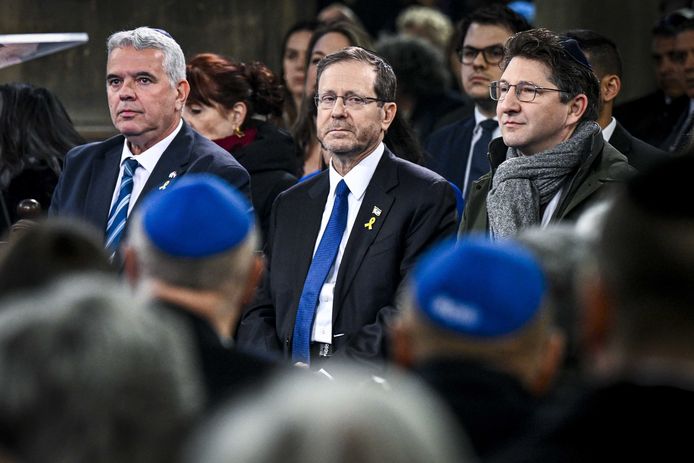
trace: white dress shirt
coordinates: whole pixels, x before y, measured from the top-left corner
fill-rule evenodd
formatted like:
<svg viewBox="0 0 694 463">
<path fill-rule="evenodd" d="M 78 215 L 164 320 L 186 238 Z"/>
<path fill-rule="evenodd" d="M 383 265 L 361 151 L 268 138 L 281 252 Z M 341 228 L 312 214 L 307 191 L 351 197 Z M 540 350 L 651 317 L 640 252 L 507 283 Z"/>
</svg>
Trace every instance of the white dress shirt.
<svg viewBox="0 0 694 463">
<path fill-rule="evenodd" d="M 120 163 L 120 170 L 118 178 L 116 182 L 109 211 L 117 199 L 119 193 L 121 180 L 124 170 L 124 161 L 128 158 L 135 157 L 139 163 L 139 167 L 135 170 L 133 177 L 133 187 L 128 208 L 128 216 L 142 191 L 148 179 L 162 155 L 167 148 L 181 129 L 183 123 L 181 118 L 176 129 L 166 137 L 148 149 L 138 155 L 134 155 L 131 151 L 128 145 L 127 138 L 124 143 Z"/>
<path fill-rule="evenodd" d="M 368 186 L 379 162 L 384 152 L 384 146 L 381 142 L 372 153 L 363 159 L 343 177 L 335 170 L 331 163 L 329 170 L 330 188 L 327 200 L 325 205 L 320 228 L 314 247 L 315 254 L 328 222 L 333 208 L 336 187 L 340 180 L 344 180 L 350 191 L 348 198 L 348 214 L 346 227 L 341 240 L 335 261 L 319 294 L 319 300 L 312 330 L 311 340 L 317 342 L 332 343 L 332 315 L 334 292 L 337 276 L 346 245 Z"/>
</svg>

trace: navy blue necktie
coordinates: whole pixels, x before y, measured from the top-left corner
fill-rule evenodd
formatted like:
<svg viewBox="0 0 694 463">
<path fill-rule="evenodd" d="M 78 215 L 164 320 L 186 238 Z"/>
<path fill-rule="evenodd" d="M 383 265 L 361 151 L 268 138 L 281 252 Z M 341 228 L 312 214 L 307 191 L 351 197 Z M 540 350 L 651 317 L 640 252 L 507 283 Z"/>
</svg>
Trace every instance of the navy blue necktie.
<svg viewBox="0 0 694 463">
<path fill-rule="evenodd" d="M 124 163 L 124 169 L 120 184 L 118 196 L 111 209 L 108 220 L 106 230 L 106 242 L 105 246 L 109 252 L 112 260 L 119 246 L 121 236 L 127 220 L 128 211 L 133 185 L 133 175 L 140 163 L 134 158 L 127 158 Z"/>
<path fill-rule="evenodd" d="M 470 170 L 466 185 L 464 185 L 464 198 L 468 200 L 468 194 L 472 183 L 491 170 L 487 155 L 489 142 L 491 142 L 494 130 L 498 127 L 498 121 L 491 119 L 487 119 L 479 123 L 482 130 L 481 136 L 475 144 L 472 153 L 472 158 L 470 166 Z"/>
<path fill-rule="evenodd" d="M 338 250 L 347 222 L 348 205 L 347 198 L 350 190 L 342 179 L 338 184 L 335 191 L 335 200 L 329 220 L 311 263 L 304 285 L 298 306 L 296 319 L 293 332 L 292 349 L 292 361 L 310 364 L 310 351 L 309 347 L 312 327 L 320 291 L 335 260 Z"/>
</svg>

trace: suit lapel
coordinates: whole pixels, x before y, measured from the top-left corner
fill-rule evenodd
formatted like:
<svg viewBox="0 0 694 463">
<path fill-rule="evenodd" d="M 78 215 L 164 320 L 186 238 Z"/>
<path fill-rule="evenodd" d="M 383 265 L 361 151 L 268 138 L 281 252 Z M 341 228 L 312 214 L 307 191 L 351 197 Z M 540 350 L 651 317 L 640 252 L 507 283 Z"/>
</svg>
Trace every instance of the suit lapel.
<svg viewBox="0 0 694 463">
<path fill-rule="evenodd" d="M 450 178 L 462 191 L 464 187 L 465 175 L 468 162 L 468 159 L 471 153 L 471 146 L 472 134 L 475 127 L 475 121 L 474 116 L 471 116 L 460 129 L 463 134 L 462 142 L 459 146 L 462 151 L 455 151 L 455 155 L 452 155 L 448 160 L 449 165 L 448 170 L 451 174 Z"/>
<path fill-rule="evenodd" d="M 337 277 L 334 301 L 341 301 L 348 292 L 370 246 L 378 236 L 387 218 L 394 201 L 394 196 L 390 191 L 398 184 L 397 167 L 392 153 L 386 148 L 382 157 L 367 188 L 348 240 Z M 338 303 L 333 306 L 333 321 L 335 321 L 342 305 Z M 374 214 L 374 208 L 380 209 L 380 215 Z"/>
<path fill-rule="evenodd" d="M 194 134 L 184 121 L 181 129 L 161 156 L 154 169 L 150 175 L 141 192 L 134 207 L 138 207 L 143 198 L 152 190 L 161 187 L 169 178 L 170 174 L 174 172 L 177 176 L 181 174 L 185 167 L 190 161 L 191 154 L 194 142 Z"/>
<path fill-rule="evenodd" d="M 617 121 L 615 129 L 611 137 L 610 138 L 609 143 L 628 158 L 631 153 L 632 149 L 632 144 L 624 128 Z"/>
<path fill-rule="evenodd" d="M 322 217 L 330 187 L 328 172 L 326 170 L 308 190 L 302 202 L 302 210 L 300 216 L 289 218 L 296 226 L 296 238 L 286 245 L 292 246 L 296 264 L 292 277 L 295 281 L 292 286 L 295 290 L 294 299 L 298 303 L 312 259 L 317 236 L 320 229 Z M 290 212 L 295 213 L 295 208 Z"/>
<path fill-rule="evenodd" d="M 106 225 L 108 219 L 109 211 L 114 192 L 117 187 L 116 184 L 120 170 L 120 161 L 122 153 L 124 140 L 123 137 L 116 137 L 120 142 L 109 143 L 102 153 L 96 154 L 94 162 L 92 166 L 92 172 L 90 176 L 90 182 L 85 193 L 89 201 L 90 207 L 85 210 L 85 214 L 87 221 L 96 224 L 102 224 L 101 231 L 105 231 Z"/>
</svg>

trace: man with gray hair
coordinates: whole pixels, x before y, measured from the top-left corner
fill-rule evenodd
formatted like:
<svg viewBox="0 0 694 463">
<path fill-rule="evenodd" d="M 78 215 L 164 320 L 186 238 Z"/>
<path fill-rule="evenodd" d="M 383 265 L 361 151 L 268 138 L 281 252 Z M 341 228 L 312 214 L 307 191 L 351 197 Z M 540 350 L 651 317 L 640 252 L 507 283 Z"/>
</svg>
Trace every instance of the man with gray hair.
<svg viewBox="0 0 694 463">
<path fill-rule="evenodd" d="M 107 96 L 112 122 L 120 134 L 105 141 L 76 147 L 67 154 L 63 171 L 55 191 L 50 209 L 51 214 L 77 217 L 91 223 L 104 232 L 105 244 L 112 257 L 117 251 L 130 213 L 146 193 L 157 188 L 165 188 L 172 179 L 190 172 L 210 172 L 216 174 L 250 197 L 249 176 L 245 169 L 223 149 L 191 129 L 180 117 L 189 93 L 189 85 L 186 79 L 184 55 L 180 47 L 168 33 L 159 29 L 141 27 L 133 30 L 117 32 L 108 39 L 108 56 L 106 78 Z"/>
<path fill-rule="evenodd" d="M 114 280 L 81 277 L 67 280 L 43 292 L 20 299 L 5 301 L 0 313 L 0 447 L 18 461 L 27 462 L 162 463 L 174 460 L 177 446 L 201 410 L 202 400 L 198 374 L 193 365 L 188 346 L 190 340 L 182 326 L 173 319 L 156 313 Z"/>
<path fill-rule="evenodd" d="M 145 292 L 189 327 L 194 337 L 196 359 L 202 371 L 208 397 L 208 402 L 212 404 L 268 376 L 274 369 L 273 363 L 262 358 L 232 348 L 232 336 L 244 303 L 252 294 L 262 269 L 262 261 L 255 252 L 258 242 L 258 237 L 250 204 L 243 195 L 215 176 L 207 174 L 192 174 L 173 182 L 166 190 L 154 192 L 146 198 L 134 216 L 127 244 L 124 248 L 125 272 L 132 284 Z"/>
</svg>

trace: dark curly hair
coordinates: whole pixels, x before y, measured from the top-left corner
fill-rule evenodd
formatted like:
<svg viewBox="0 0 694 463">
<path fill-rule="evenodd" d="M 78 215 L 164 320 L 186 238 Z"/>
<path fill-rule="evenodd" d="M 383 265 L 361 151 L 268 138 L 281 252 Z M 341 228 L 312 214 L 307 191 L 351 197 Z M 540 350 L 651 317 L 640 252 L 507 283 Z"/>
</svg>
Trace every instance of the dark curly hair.
<svg viewBox="0 0 694 463">
<path fill-rule="evenodd" d="M 531 25 L 524 17 L 502 4 L 497 3 L 481 7 L 475 10 L 460 21 L 458 30 L 456 34 L 459 38 L 456 51 L 459 53 L 462 48 L 465 37 L 469 28 L 473 23 L 503 27 L 514 33 L 525 31 L 531 29 Z"/>
<path fill-rule="evenodd" d="M 187 79 L 191 87 L 188 102 L 210 106 L 214 104 L 218 104 L 226 108 L 232 108 L 235 103 L 242 102 L 248 106 L 248 114 L 281 117 L 283 108 L 284 92 L 280 79 L 264 64 L 258 61 L 248 64 L 240 62 L 236 63 L 227 58 L 217 54 L 209 53 L 203 53 L 193 57 L 186 66 Z"/>
<path fill-rule="evenodd" d="M 597 120 L 599 112 L 599 83 L 591 68 L 581 62 L 587 63 L 586 57 L 574 57 L 573 53 L 583 54 L 576 46 L 577 51 L 572 50 L 563 44 L 563 37 L 547 29 L 539 28 L 517 33 L 510 38 L 505 45 L 504 58 L 500 68 L 505 69 L 514 57 L 520 57 L 540 62 L 546 65 L 550 71 L 549 80 L 562 90 L 559 97 L 563 103 L 567 103 L 579 94 L 587 95 L 588 102 L 586 110 L 580 120 Z"/>
</svg>

